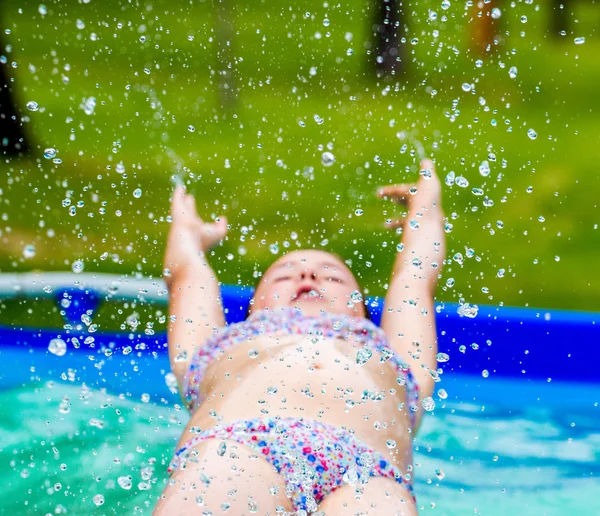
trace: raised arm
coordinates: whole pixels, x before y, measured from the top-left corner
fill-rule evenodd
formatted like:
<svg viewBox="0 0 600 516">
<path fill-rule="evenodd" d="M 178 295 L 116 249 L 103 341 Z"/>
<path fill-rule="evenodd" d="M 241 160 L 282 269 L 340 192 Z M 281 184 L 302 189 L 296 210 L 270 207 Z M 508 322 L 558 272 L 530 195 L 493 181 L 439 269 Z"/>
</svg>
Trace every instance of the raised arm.
<svg viewBox="0 0 600 516">
<path fill-rule="evenodd" d="M 194 351 L 219 328 L 225 326 L 225 320 L 218 281 L 214 272 L 206 260 L 206 253 L 223 239 L 227 232 L 226 218 L 222 217 L 215 223 L 204 223 L 197 213 L 193 195 L 187 194 L 182 186 L 178 186 L 174 192 L 171 207 L 172 224 L 169 233 L 164 260 L 164 275 L 169 291 L 169 309 L 168 346 L 171 369 L 177 378 L 180 394 L 184 400 L 183 382 L 189 368 Z"/>
<path fill-rule="evenodd" d="M 421 164 L 421 175 L 417 184 L 392 185 L 381 188 L 378 192 L 378 196 L 408 205 L 408 216 L 403 220 L 389 223 L 387 227 L 403 227 L 403 248 L 397 254 L 389 287 L 386 296 L 381 322 L 381 326 L 394 349 L 405 358 L 419 385 L 421 399 L 432 395 L 435 382 L 429 370 L 437 371 L 437 339 L 435 321 L 434 296 L 438 278 L 445 258 L 445 237 L 443 215 L 441 204 L 441 185 L 431 160 L 424 160 Z"/>
</svg>

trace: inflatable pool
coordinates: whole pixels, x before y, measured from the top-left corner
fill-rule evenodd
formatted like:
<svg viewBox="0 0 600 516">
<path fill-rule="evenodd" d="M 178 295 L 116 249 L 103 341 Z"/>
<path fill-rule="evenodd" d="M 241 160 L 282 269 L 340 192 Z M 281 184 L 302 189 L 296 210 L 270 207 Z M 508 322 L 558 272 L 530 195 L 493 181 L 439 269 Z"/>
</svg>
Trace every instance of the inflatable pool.
<svg viewBox="0 0 600 516">
<path fill-rule="evenodd" d="M 7 299 L 53 299 L 64 315 L 63 328 L 7 326 L 0 326 L 0 391 L 3 400 L 0 417 L 0 460 L 3 466 L 0 476 L 6 489 L 0 502 L 0 514 L 150 514 L 167 480 L 166 467 L 188 417 L 170 374 L 166 333 L 141 328 L 135 331 L 109 332 L 94 326 L 94 315 L 104 302 L 135 302 L 138 308 L 146 305 L 167 308 L 168 293 L 163 280 L 96 274 L 39 273 L 0 274 L 0 298 Z M 438 303 L 435 308 L 440 351 L 450 358 L 441 364 L 438 387 L 447 391 L 448 398 L 435 397 L 436 405 L 415 440 L 415 486 L 421 511 L 435 510 L 441 514 L 565 514 L 599 514 L 600 503 L 586 494 L 598 489 L 600 470 L 600 381 L 595 358 L 595 346 L 600 340 L 600 314 L 551 310 Z M 244 319 L 253 289 L 223 284 L 221 291 L 228 325 Z M 366 297 L 373 321 L 378 325 L 384 308 L 382 298 Z"/>
</svg>

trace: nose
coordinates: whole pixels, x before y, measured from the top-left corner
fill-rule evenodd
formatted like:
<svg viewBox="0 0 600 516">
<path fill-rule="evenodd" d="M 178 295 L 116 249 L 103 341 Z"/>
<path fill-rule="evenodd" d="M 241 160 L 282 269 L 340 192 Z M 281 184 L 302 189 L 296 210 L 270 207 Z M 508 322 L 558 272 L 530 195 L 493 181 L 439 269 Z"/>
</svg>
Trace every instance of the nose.
<svg viewBox="0 0 600 516">
<path fill-rule="evenodd" d="M 300 276 L 302 280 L 306 277 L 309 276 L 314 280 L 317 276 L 315 271 L 310 271 L 310 272 L 305 270 L 301 272 Z"/>
</svg>

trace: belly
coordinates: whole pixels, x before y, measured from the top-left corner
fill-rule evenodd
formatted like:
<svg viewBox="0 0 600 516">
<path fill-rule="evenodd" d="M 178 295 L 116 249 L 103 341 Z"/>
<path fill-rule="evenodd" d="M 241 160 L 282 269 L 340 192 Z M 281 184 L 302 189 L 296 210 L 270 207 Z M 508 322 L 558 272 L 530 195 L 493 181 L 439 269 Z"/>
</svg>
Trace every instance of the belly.
<svg viewBox="0 0 600 516">
<path fill-rule="evenodd" d="M 262 417 L 303 417 L 354 430 L 357 437 L 401 466 L 410 463 L 411 437 L 408 431 L 409 421 L 404 387 L 398 384 L 396 372 L 390 364 L 380 362 L 377 352 L 363 365 L 357 364 L 356 355 L 362 345 L 340 339 L 324 339 L 318 340 L 300 336 L 263 335 L 259 338 L 236 346 L 208 368 L 202 393 L 207 399 L 193 415 L 188 426 L 210 427 L 220 421 L 227 422 L 235 420 Z"/>
</svg>

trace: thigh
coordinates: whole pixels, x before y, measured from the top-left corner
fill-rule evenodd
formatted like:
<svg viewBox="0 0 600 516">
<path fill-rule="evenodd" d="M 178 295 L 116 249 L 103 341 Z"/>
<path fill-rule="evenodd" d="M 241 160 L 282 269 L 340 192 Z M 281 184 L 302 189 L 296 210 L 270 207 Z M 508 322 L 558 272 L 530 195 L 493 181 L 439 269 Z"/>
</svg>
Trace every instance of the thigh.
<svg viewBox="0 0 600 516">
<path fill-rule="evenodd" d="M 198 462 L 187 461 L 186 469 L 174 471 L 153 512 L 153 516 L 206 515 L 270 515 L 275 516 L 276 506 L 282 506 L 287 511 L 291 511 L 291 504 L 285 493 L 283 478 L 277 473 L 276 469 L 255 451 L 234 441 L 225 441 L 218 439 L 209 439 L 192 448 L 199 453 L 195 458 Z M 221 448 L 224 441 L 227 446 L 224 455 Z"/>
<path fill-rule="evenodd" d="M 319 506 L 320 514 L 327 516 L 385 515 L 394 516 L 418 516 L 417 508 L 408 489 L 392 479 L 383 477 L 371 477 L 366 485 L 360 487 L 365 489 L 360 495 L 356 493 L 358 487 L 346 484 L 334 491 L 325 498 Z"/>
</svg>

